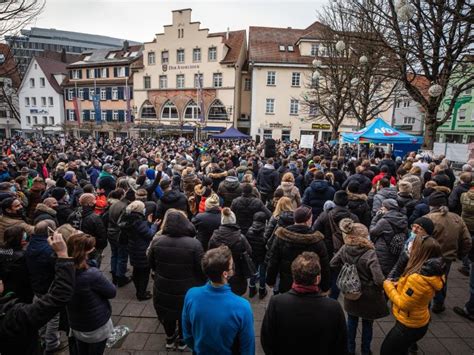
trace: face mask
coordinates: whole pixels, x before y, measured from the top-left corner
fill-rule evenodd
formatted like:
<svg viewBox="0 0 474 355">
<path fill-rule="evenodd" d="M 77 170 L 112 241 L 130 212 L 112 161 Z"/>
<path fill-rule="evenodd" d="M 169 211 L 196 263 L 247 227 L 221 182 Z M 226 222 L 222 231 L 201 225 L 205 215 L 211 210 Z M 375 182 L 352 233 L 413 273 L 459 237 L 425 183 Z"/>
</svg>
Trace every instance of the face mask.
<svg viewBox="0 0 474 355">
<path fill-rule="evenodd" d="M 146 215 L 146 209 L 147 208 L 143 209 L 143 215 L 147 216 Z"/>
<path fill-rule="evenodd" d="M 414 239 L 416 236 L 416 234 L 412 231 L 410 231 L 409 235 L 409 239 Z"/>
<path fill-rule="evenodd" d="M 17 191 L 16 186 L 12 186 L 10 189 L 11 192 L 16 193 Z"/>
<path fill-rule="evenodd" d="M 23 232 L 23 234 L 22 241 L 25 242 L 28 240 L 28 234 L 25 232 Z"/>
</svg>

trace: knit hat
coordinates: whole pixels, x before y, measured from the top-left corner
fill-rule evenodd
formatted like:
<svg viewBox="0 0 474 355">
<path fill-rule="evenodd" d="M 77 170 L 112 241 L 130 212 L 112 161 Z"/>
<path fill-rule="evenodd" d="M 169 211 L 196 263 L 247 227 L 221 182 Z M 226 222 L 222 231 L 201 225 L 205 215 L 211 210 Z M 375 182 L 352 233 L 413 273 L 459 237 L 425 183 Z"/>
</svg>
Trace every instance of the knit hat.
<svg viewBox="0 0 474 355">
<path fill-rule="evenodd" d="M 137 212 L 143 214 L 145 209 L 145 204 L 141 201 L 136 200 L 132 202 L 126 207 L 126 212 L 128 213 Z"/>
<path fill-rule="evenodd" d="M 57 200 L 58 201 L 62 199 L 66 194 L 66 190 L 65 189 L 60 187 L 55 187 L 51 192 L 51 196 Z"/>
<path fill-rule="evenodd" d="M 354 223 L 353 219 L 347 218 L 343 218 L 339 223 L 339 228 L 340 228 L 343 235 L 343 237 L 361 237 L 367 239 L 369 239 L 369 232 L 366 226 L 360 223 Z"/>
<path fill-rule="evenodd" d="M 221 223 L 222 225 L 229 224 L 236 224 L 236 217 L 234 213 L 234 212 L 231 211 L 230 208 L 227 207 L 223 209 L 221 213 Z"/>
<path fill-rule="evenodd" d="M 312 216 L 312 210 L 310 207 L 306 206 L 301 206 L 295 210 L 294 213 L 294 219 L 295 223 L 304 223 L 308 221 Z"/>
<path fill-rule="evenodd" d="M 74 177 L 75 173 L 71 171 L 67 171 L 64 175 L 64 179 L 69 182 L 71 182 L 73 177 Z"/>
<path fill-rule="evenodd" d="M 341 190 L 336 192 L 333 199 L 334 203 L 338 206 L 346 206 L 348 203 L 348 196 L 346 191 Z"/>
<path fill-rule="evenodd" d="M 333 201 L 329 200 L 325 202 L 323 208 L 324 211 L 329 211 L 337 206 L 335 204 Z"/>
<path fill-rule="evenodd" d="M 135 198 L 139 200 L 143 200 L 141 199 L 147 200 L 148 196 L 148 194 L 146 190 L 144 189 L 138 189 L 135 193 Z"/>
<path fill-rule="evenodd" d="M 205 210 L 207 211 L 215 207 L 219 207 L 220 205 L 219 197 L 217 194 L 213 193 L 208 197 L 207 198 L 205 202 Z"/>
<path fill-rule="evenodd" d="M 428 205 L 432 207 L 448 206 L 447 205 L 448 203 L 446 195 L 442 192 L 436 191 L 431 194 L 428 199 Z"/>
<path fill-rule="evenodd" d="M 394 199 L 386 199 L 382 202 L 382 206 L 386 208 L 388 210 L 398 210 L 399 208 L 398 202 Z"/>
<path fill-rule="evenodd" d="M 411 183 L 407 181 L 403 181 L 403 180 L 398 183 L 398 188 L 399 192 L 406 193 L 412 193 L 413 191 L 413 187 Z"/>
<path fill-rule="evenodd" d="M 433 233 L 435 228 L 433 223 L 430 218 L 424 217 L 419 217 L 412 223 L 415 224 L 416 224 L 423 228 L 426 232 L 427 234 L 431 236 Z"/>
<path fill-rule="evenodd" d="M 92 206 L 95 204 L 96 198 L 92 193 L 84 193 L 80 196 L 79 200 L 79 204 L 82 206 Z"/>
</svg>

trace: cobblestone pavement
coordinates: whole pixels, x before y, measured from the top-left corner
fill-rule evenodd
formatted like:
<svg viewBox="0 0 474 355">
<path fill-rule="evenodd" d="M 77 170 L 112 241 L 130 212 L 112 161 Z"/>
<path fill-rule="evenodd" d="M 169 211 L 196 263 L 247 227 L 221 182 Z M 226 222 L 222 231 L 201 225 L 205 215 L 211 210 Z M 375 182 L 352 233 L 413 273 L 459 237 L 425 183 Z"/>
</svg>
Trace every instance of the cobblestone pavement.
<svg viewBox="0 0 474 355">
<path fill-rule="evenodd" d="M 464 305 L 469 296 L 468 285 L 468 278 L 459 273 L 457 269 L 460 265 L 459 261 L 451 267 L 448 283 L 448 296 L 446 302 L 446 311 L 440 315 L 432 314 L 432 320 L 426 335 L 419 343 L 419 354 L 441 354 L 474 355 L 474 323 L 467 320 L 455 314 L 451 309 L 457 305 Z M 152 300 L 142 302 L 136 301 L 134 285 L 130 284 L 118 290 L 117 297 L 111 301 L 112 305 L 114 325 L 127 325 L 132 331 L 118 349 L 108 349 L 106 354 L 122 355 L 131 354 L 135 355 L 156 354 L 182 354 L 182 352 L 169 352 L 165 350 L 165 336 L 163 328 L 157 319 Z M 256 297 L 250 300 L 253 309 L 256 340 L 256 354 L 264 354 L 260 344 L 260 329 L 269 295 L 261 301 Z M 385 335 L 394 324 L 394 318 L 390 316 L 374 322 L 372 349 L 374 354 L 379 354 L 381 344 Z M 108 248 L 102 266 L 105 276 L 110 277 L 109 269 L 110 253 Z M 357 346 L 360 347 L 360 325 Z M 152 291 L 152 283 L 150 279 L 149 290 Z"/>
</svg>

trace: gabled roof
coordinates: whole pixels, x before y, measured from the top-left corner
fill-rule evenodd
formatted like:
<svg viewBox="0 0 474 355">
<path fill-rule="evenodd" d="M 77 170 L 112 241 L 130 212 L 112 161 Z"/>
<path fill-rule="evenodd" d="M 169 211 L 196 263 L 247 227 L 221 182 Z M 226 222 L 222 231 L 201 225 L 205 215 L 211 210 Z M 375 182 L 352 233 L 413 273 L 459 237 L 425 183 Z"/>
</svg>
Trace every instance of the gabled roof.
<svg viewBox="0 0 474 355">
<path fill-rule="evenodd" d="M 208 37 L 216 37 L 220 36 L 223 37 L 223 42 L 229 49 L 225 57 L 220 63 L 236 63 L 238 59 L 243 45 L 245 40 L 246 32 L 245 30 L 238 30 L 236 31 L 229 31 L 229 37 L 230 38 L 226 39 L 226 32 L 222 32 L 214 33 L 209 34 Z"/>
<path fill-rule="evenodd" d="M 135 61 L 142 56 L 143 45 L 135 45 L 134 46 L 130 46 L 126 49 L 122 48 L 107 48 L 85 51 L 82 54 L 81 60 L 75 62 L 68 65 L 68 68 L 83 67 L 88 67 L 102 65 L 114 65 L 127 64 L 131 63 Z M 130 56 L 131 52 L 136 52 L 135 56 Z M 109 58 L 111 54 L 114 54 L 113 58 Z M 87 60 L 83 59 L 87 58 Z"/>
<path fill-rule="evenodd" d="M 309 26 L 305 29 L 304 30 L 304 34 L 299 38 L 304 39 L 323 39 L 323 37 L 321 34 L 325 31 L 327 31 L 327 26 L 326 26 L 321 23 L 317 21 L 314 22 L 314 23 Z"/>
<path fill-rule="evenodd" d="M 67 63 L 46 58 L 42 57 L 34 57 L 34 58 L 40 67 L 48 81 L 55 91 L 61 94 L 62 93 L 61 84 L 62 83 L 58 83 L 54 77 L 54 74 L 62 74 L 66 75 L 67 73 L 66 67 Z"/>
<path fill-rule="evenodd" d="M 7 44 L 0 43 L 0 53 L 3 57 L 3 62 L 0 63 L 0 77 L 6 77 L 12 79 L 12 85 L 14 88 L 18 88 L 21 82 L 21 78 L 18 70 L 16 62 L 13 55 L 13 52 Z"/>
</svg>

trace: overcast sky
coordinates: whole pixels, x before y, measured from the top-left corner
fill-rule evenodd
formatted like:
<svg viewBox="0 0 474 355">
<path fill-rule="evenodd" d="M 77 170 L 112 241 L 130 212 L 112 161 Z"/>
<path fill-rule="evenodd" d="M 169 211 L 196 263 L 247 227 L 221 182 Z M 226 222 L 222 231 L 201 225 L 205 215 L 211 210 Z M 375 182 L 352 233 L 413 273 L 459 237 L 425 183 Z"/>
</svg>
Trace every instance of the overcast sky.
<svg viewBox="0 0 474 355">
<path fill-rule="evenodd" d="M 172 22 L 171 9 L 193 8 L 192 21 L 201 21 L 201 28 L 209 28 L 211 32 L 225 31 L 229 26 L 231 30 L 246 29 L 251 25 L 259 26 L 305 28 L 315 21 L 317 12 L 323 4 L 331 0 L 293 1 L 252 0 L 187 1 L 153 0 L 47 0 L 45 10 L 30 26 L 76 31 L 104 35 L 143 42 L 152 40 L 155 34 L 163 31 L 163 26 Z"/>
</svg>

